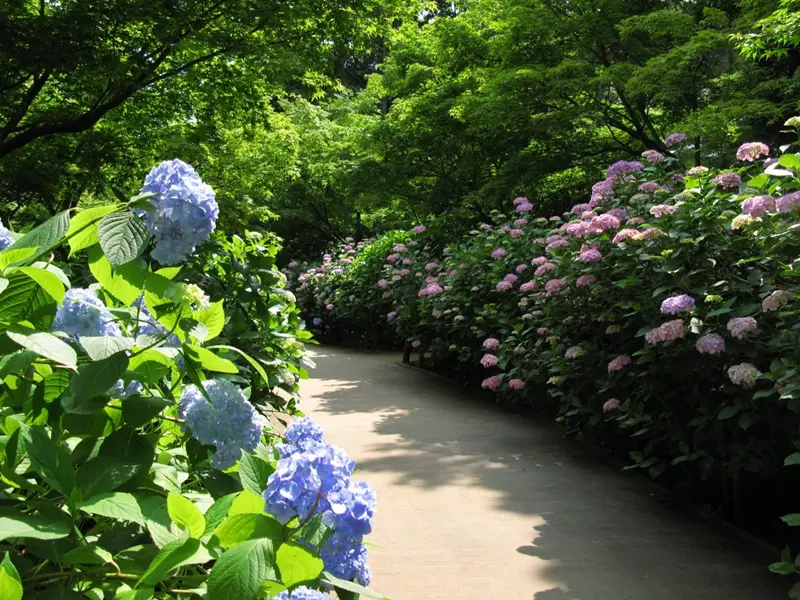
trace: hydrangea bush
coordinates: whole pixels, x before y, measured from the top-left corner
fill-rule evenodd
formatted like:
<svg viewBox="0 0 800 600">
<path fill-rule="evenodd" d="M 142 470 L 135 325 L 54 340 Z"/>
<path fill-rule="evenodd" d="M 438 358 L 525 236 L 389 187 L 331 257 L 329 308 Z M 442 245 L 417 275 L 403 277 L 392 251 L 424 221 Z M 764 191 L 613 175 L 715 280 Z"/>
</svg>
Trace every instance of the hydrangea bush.
<svg viewBox="0 0 800 600">
<path fill-rule="evenodd" d="M 322 293 L 334 309 L 323 315 L 317 304 L 302 301 L 307 316 L 324 318 L 328 327 L 351 327 L 350 313 L 385 314 L 384 335 L 393 335 L 426 367 L 493 392 L 500 400 L 529 405 L 551 414 L 576 434 L 595 439 L 628 455 L 631 467 L 664 477 L 725 509 L 730 517 L 746 523 L 746 511 L 757 504 L 751 490 L 775 490 L 774 510 L 790 510 L 779 490 L 798 489 L 800 434 L 800 303 L 797 299 L 800 208 L 800 157 L 794 143 L 777 152 L 758 142 L 743 144 L 733 167 L 721 172 L 694 165 L 694 151 L 683 134 L 673 133 L 664 141 L 669 152 L 646 151 L 640 160 L 615 162 L 583 201 L 563 214 L 534 216 L 533 202 L 519 197 L 461 239 L 438 240 L 432 226 L 390 235 L 405 242 L 405 250 L 392 253 L 383 238 L 365 246 L 335 277 L 315 265 L 303 267 L 313 275 L 303 279 L 298 269 L 288 270 L 294 286 L 303 288 L 304 300 Z M 773 568 L 793 573 L 791 559 Z M 768 525 L 769 534 L 785 535 L 778 526 Z M 800 525 L 800 516 L 788 515 L 786 523 Z M 363 268 L 362 254 L 370 256 L 370 269 Z M 355 285 L 366 293 L 352 294 Z"/>
<path fill-rule="evenodd" d="M 62 213 L 23 235 L 0 228 L 0 599 L 40 598 L 145 600 L 170 598 L 319 600 L 332 598 L 382 597 L 364 587 L 370 579 L 363 539 L 371 530 L 376 498 L 369 485 L 353 482 L 354 462 L 341 450 L 324 443 L 320 428 L 306 418 L 295 419 L 284 440 L 275 430 L 276 413 L 296 415 L 297 384 L 310 365 L 301 341 L 309 339 L 283 276 L 274 265 L 278 240 L 252 232 L 230 237 L 214 231 L 218 210 L 212 189 L 185 163 L 169 160 L 151 171 L 140 194 L 127 202 Z"/>
</svg>

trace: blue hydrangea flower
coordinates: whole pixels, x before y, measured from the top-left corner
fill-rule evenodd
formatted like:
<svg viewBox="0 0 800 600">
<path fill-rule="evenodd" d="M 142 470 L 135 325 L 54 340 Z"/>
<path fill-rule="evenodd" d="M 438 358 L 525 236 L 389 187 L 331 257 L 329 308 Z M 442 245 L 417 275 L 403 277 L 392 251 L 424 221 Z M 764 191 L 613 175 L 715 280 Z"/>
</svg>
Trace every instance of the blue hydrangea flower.
<svg viewBox="0 0 800 600">
<path fill-rule="evenodd" d="M 314 326 L 320 326 L 322 323 L 323 322 L 321 318 L 317 317 L 316 317 L 314 318 L 313 318 L 312 322 Z"/>
<path fill-rule="evenodd" d="M 150 201 L 155 210 L 150 211 L 137 211 L 145 220 L 148 228 L 155 239 L 155 247 L 151 254 L 152 258 L 163 264 L 173 265 L 183 261 L 192 254 L 197 246 L 205 241 L 214 230 L 219 211 L 213 189 L 205 183 L 191 166 L 178 159 L 164 162 L 149 171 L 140 193 L 153 193 Z"/>
<path fill-rule="evenodd" d="M 249 452 L 255 450 L 262 437 L 263 424 L 255 410 L 238 387 L 229 381 L 220 379 L 205 380 L 202 385 L 211 400 L 211 404 L 194 384 L 184 388 L 179 403 L 179 415 L 186 421 L 184 429 L 191 430 L 192 436 L 204 445 L 215 446 L 215 451 L 212 457 L 212 467 L 222 470 L 231 467 L 240 459 L 242 450 Z"/>
<path fill-rule="evenodd" d="M 335 528 L 337 532 L 357 537 L 359 538 L 370 533 L 372 529 L 372 519 L 375 513 L 376 495 L 374 489 L 365 482 L 356 483 L 351 480 L 345 485 L 334 489 L 326 496 L 332 511 L 323 515 L 323 522 L 327 525 Z"/>
<path fill-rule="evenodd" d="M 137 334 L 151 336 L 157 338 L 161 338 L 165 336 L 164 346 L 171 348 L 180 348 L 181 344 L 180 340 L 174 333 L 170 333 L 168 329 L 158 322 L 147 307 L 143 297 L 141 296 L 132 304 L 138 311 L 138 323 Z"/>
<path fill-rule="evenodd" d="M 290 443 L 276 445 L 276 449 L 281 457 L 286 457 L 297 451 L 305 448 L 308 442 L 323 442 L 323 429 L 311 419 L 307 417 L 301 417 L 293 420 L 284 433 L 284 438 Z"/>
<path fill-rule="evenodd" d="M 3 225 L 2 220 L 0 220 L 0 250 L 3 250 L 15 242 L 15 238 L 14 234 Z"/>
<path fill-rule="evenodd" d="M 126 386 L 123 380 L 120 378 L 111 390 L 110 394 L 112 398 L 126 399 L 134 395 L 141 394 L 144 390 L 144 386 L 139 381 L 133 380 Z"/>
<path fill-rule="evenodd" d="M 76 339 L 80 339 L 81 336 L 107 336 L 116 337 L 121 336 L 121 330 L 111 315 L 105 312 L 106 307 L 93 290 L 80 288 L 72 288 L 66 291 L 63 301 L 57 308 L 56 315 L 51 330 L 62 332 Z"/>
<path fill-rule="evenodd" d="M 278 594 L 273 597 L 273 600 L 330 600 L 330 596 L 326 593 L 311 589 L 305 586 L 301 586 L 291 591 L 285 591 Z"/>
<path fill-rule="evenodd" d="M 361 543 L 360 539 L 335 532 L 324 542 L 320 555 L 324 563 L 324 569 L 337 577 L 350 581 L 355 580 L 363 586 L 368 586 L 371 581 L 371 572 L 368 565 L 367 548 Z"/>
</svg>

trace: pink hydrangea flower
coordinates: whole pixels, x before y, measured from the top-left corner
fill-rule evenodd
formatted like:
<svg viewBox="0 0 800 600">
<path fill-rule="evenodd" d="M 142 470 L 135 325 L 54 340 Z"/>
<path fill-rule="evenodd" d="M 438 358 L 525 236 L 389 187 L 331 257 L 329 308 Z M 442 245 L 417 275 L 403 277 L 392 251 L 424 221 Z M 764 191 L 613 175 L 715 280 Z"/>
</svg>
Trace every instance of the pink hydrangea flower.
<svg viewBox="0 0 800 600">
<path fill-rule="evenodd" d="M 686 140 L 686 134 L 679 132 L 667 135 L 664 141 L 664 145 L 669 148 L 679 144 Z"/>
<path fill-rule="evenodd" d="M 581 221 L 579 222 L 572 222 L 566 225 L 565 231 L 568 234 L 575 237 L 584 237 L 592 232 L 592 227 L 590 223 L 585 221 Z"/>
<path fill-rule="evenodd" d="M 534 276 L 542 276 L 551 271 L 555 270 L 558 266 L 553 263 L 546 262 L 540 265 L 534 272 Z"/>
<path fill-rule="evenodd" d="M 523 236 L 524 236 L 524 231 L 520 229 L 510 229 L 508 232 L 509 236 L 513 238 L 519 238 Z"/>
<path fill-rule="evenodd" d="M 439 284 L 435 283 L 431 283 L 419 291 L 418 296 L 420 297 L 433 296 L 441 294 L 444 290 Z"/>
<path fill-rule="evenodd" d="M 544 327 L 537 328 L 536 333 L 543 336 L 548 334 L 549 330 L 549 329 L 545 327 Z"/>
<path fill-rule="evenodd" d="M 480 361 L 481 365 L 487 368 L 493 367 L 498 364 L 498 360 L 497 356 L 491 354 L 487 354 L 482 357 Z"/>
<path fill-rule="evenodd" d="M 615 197 L 615 193 L 613 189 L 614 182 L 614 178 L 607 178 L 605 180 L 595 183 L 592 188 L 591 198 L 589 203 L 591 207 L 601 206 Z"/>
<path fill-rule="evenodd" d="M 629 355 L 621 355 L 618 356 L 608 363 L 608 367 L 607 368 L 609 372 L 617 371 L 621 371 L 624 367 L 631 364 L 631 359 Z"/>
<path fill-rule="evenodd" d="M 708 172 L 710 168 L 700 165 L 688 169 L 687 174 L 693 176 L 699 176 L 704 174 Z"/>
<path fill-rule="evenodd" d="M 390 324 L 397 316 L 397 312 L 393 311 L 387 314 L 387 320 Z"/>
<path fill-rule="evenodd" d="M 426 231 L 426 227 L 423 225 L 417 225 L 411 230 L 415 233 L 418 234 L 423 233 Z"/>
<path fill-rule="evenodd" d="M 572 360 L 581 357 L 585 355 L 585 350 L 580 346 L 574 346 L 567 349 L 565 353 L 565 358 Z"/>
<path fill-rule="evenodd" d="M 744 213 L 754 217 L 759 217 L 765 214 L 776 210 L 776 206 L 775 199 L 770 196 L 761 195 L 748 198 L 744 200 L 741 206 Z"/>
<path fill-rule="evenodd" d="M 430 271 L 428 272 L 436 270 L 439 266 L 438 264 L 434 262 L 430 262 L 425 265 L 425 270 Z"/>
<path fill-rule="evenodd" d="M 494 259 L 498 259 L 504 257 L 507 253 L 505 249 L 501 248 L 497 248 L 491 253 L 491 257 Z"/>
<path fill-rule="evenodd" d="M 602 254 L 598 250 L 594 249 L 589 249 L 579 254 L 578 260 L 583 263 L 593 263 L 602 260 Z"/>
<path fill-rule="evenodd" d="M 410 265 L 413 263 L 412 259 L 408 258 L 406 258 L 401 262 L 405 265 Z"/>
<path fill-rule="evenodd" d="M 741 184 L 741 177 L 737 174 L 733 172 L 725 172 L 719 174 L 710 181 L 723 189 L 738 189 Z"/>
<path fill-rule="evenodd" d="M 532 258 L 531 265 L 534 266 L 540 266 L 548 262 L 548 258 L 544 256 L 540 256 L 533 259 Z"/>
<path fill-rule="evenodd" d="M 388 262 L 392 263 L 398 260 L 400 257 L 398 254 L 394 253 L 389 255 L 388 255 L 386 259 Z"/>
<path fill-rule="evenodd" d="M 569 245 L 568 239 L 563 238 L 559 237 L 548 244 L 545 249 L 548 253 L 555 249 L 565 247 Z"/>
<path fill-rule="evenodd" d="M 515 211 L 518 213 L 527 213 L 532 211 L 533 209 L 533 205 L 527 202 L 520 204 L 516 206 Z"/>
<path fill-rule="evenodd" d="M 713 333 L 702 335 L 696 342 L 696 349 L 703 354 L 720 354 L 725 352 L 726 346 L 724 339 L 719 334 Z"/>
<path fill-rule="evenodd" d="M 393 251 L 397 253 L 402 253 L 407 251 L 407 247 L 403 244 L 402 243 L 394 244 Z"/>
<path fill-rule="evenodd" d="M 644 170 L 644 166 L 641 162 L 635 161 L 626 161 L 622 160 L 616 162 L 609 166 L 606 172 L 606 177 L 615 181 L 624 181 L 629 178 L 631 173 Z"/>
<path fill-rule="evenodd" d="M 465 317 L 462 315 L 457 315 L 454 317 L 454 321 L 459 322 L 461 322 L 465 320 Z"/>
<path fill-rule="evenodd" d="M 507 281 L 501 281 L 497 283 L 495 287 L 498 292 L 506 292 L 512 289 L 513 288 L 513 284 Z"/>
<path fill-rule="evenodd" d="M 602 410 L 607 413 L 616 411 L 620 404 L 620 400 L 613 398 L 606 401 L 603 405 Z"/>
<path fill-rule="evenodd" d="M 727 328 L 736 339 L 745 339 L 746 334 L 757 330 L 758 325 L 756 319 L 749 317 L 732 318 L 727 324 Z"/>
<path fill-rule="evenodd" d="M 606 213 L 595 217 L 591 220 L 591 226 L 593 231 L 600 233 L 610 229 L 618 229 L 620 226 L 620 220 L 611 214 Z"/>
<path fill-rule="evenodd" d="M 783 307 L 795 298 L 795 297 L 792 293 L 785 290 L 776 290 L 763 300 L 762 305 L 764 312 L 774 312 Z"/>
<path fill-rule="evenodd" d="M 512 273 L 510 273 L 505 276 L 504 277 L 504 281 L 506 281 L 513 284 L 514 283 L 518 280 L 518 276 Z"/>
<path fill-rule="evenodd" d="M 580 215 L 587 211 L 591 211 L 592 207 L 589 203 L 581 203 L 573 206 L 570 211 L 573 214 Z"/>
<path fill-rule="evenodd" d="M 493 376 L 483 380 L 482 384 L 482 388 L 490 390 L 495 390 L 501 386 L 502 382 L 502 376 Z"/>
<path fill-rule="evenodd" d="M 631 226 L 636 226 L 640 225 L 645 222 L 645 219 L 641 217 L 635 217 L 628 219 L 628 220 L 627 224 Z"/>
<path fill-rule="evenodd" d="M 687 312 L 692 310 L 695 305 L 695 299 L 690 296 L 685 294 L 678 295 L 668 298 L 663 301 L 660 309 L 663 314 L 676 314 L 680 312 Z"/>
<path fill-rule="evenodd" d="M 410 275 L 410 270 L 406 268 L 404 268 L 400 270 L 399 269 L 398 274 L 401 276 L 407 276 L 409 273 Z"/>
<path fill-rule="evenodd" d="M 522 227 L 528 224 L 528 220 L 525 218 L 518 218 L 513 222 L 514 226 L 518 227 Z"/>
<path fill-rule="evenodd" d="M 657 182 L 655 181 L 647 181 L 638 186 L 638 190 L 644 193 L 651 194 L 664 188 Z"/>
<path fill-rule="evenodd" d="M 622 207 L 617 207 L 619 208 L 614 208 L 608 211 L 607 210 L 607 214 L 611 215 L 618 219 L 620 222 L 628 218 L 628 213 L 626 209 Z"/>
<path fill-rule="evenodd" d="M 515 271 L 520 274 L 527 270 L 528 269 L 528 265 L 524 264 L 520 264 L 515 267 Z"/>
<path fill-rule="evenodd" d="M 659 152 L 651 149 L 646 151 L 642 153 L 642 157 L 652 164 L 661 164 L 665 162 L 665 156 Z"/>
<path fill-rule="evenodd" d="M 548 295 L 553 294 L 559 291 L 563 288 L 566 283 L 564 279 L 551 279 L 544 285 Z"/>
<path fill-rule="evenodd" d="M 740 363 L 729 368 L 727 373 L 731 381 L 735 384 L 747 389 L 754 387 L 757 379 L 763 374 L 750 363 Z"/>
<path fill-rule="evenodd" d="M 576 287 L 586 287 L 591 285 L 597 281 L 597 276 L 590 274 L 588 275 L 583 275 L 577 278 L 576 283 Z"/>
<path fill-rule="evenodd" d="M 741 229 L 748 225 L 757 221 L 761 221 L 761 218 L 755 218 L 748 214 L 740 214 L 733 219 L 731 223 L 731 229 L 736 230 Z"/>
<path fill-rule="evenodd" d="M 656 218 L 660 218 L 666 215 L 671 215 L 675 213 L 677 209 L 673 206 L 662 204 L 651 207 L 649 211 L 651 215 L 655 216 Z"/>
<path fill-rule="evenodd" d="M 685 335 L 685 327 L 682 319 L 678 319 L 669 321 L 656 328 L 651 330 L 644 335 L 647 342 L 653 345 L 657 344 L 661 342 L 670 341 L 681 338 Z"/>
<path fill-rule="evenodd" d="M 776 208 L 779 213 L 788 213 L 798 209 L 800 206 L 800 192 L 795 192 L 784 195 L 776 200 Z"/>
<path fill-rule="evenodd" d="M 536 282 L 532 281 L 531 281 L 523 283 L 520 287 L 520 291 L 524 293 L 526 293 L 534 290 L 536 286 Z"/>
<path fill-rule="evenodd" d="M 737 151 L 737 159 L 745 161 L 752 162 L 761 156 L 768 155 L 770 150 L 768 145 L 760 142 L 749 142 L 741 145 Z"/>
<path fill-rule="evenodd" d="M 334 310 L 335 306 L 334 304 L 330 303 L 325 306 L 326 310 L 330 311 Z"/>
<path fill-rule="evenodd" d="M 388 287 L 389 283 L 387 280 L 383 279 L 382 279 L 378 281 L 378 287 L 382 289 Z"/>
<path fill-rule="evenodd" d="M 516 378 L 512 378 L 508 383 L 509 388 L 515 390 L 519 390 L 524 389 L 525 383 L 522 379 Z"/>
<path fill-rule="evenodd" d="M 500 344 L 499 340 L 495 338 L 488 338 L 484 340 L 482 345 L 484 349 L 493 350 L 499 348 Z"/>
</svg>

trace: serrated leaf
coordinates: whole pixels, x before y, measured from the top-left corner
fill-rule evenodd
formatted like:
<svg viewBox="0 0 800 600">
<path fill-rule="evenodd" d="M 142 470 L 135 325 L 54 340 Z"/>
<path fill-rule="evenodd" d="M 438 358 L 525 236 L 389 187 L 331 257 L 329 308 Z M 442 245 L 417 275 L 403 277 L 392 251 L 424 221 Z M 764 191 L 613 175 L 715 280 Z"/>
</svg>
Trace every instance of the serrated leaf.
<svg viewBox="0 0 800 600">
<path fill-rule="evenodd" d="M 123 375 L 127 369 L 129 360 L 123 351 L 104 359 L 82 365 L 76 375 L 72 377 L 68 391 L 70 402 L 63 401 L 62 404 L 67 412 L 78 414 L 93 414 L 97 409 L 98 404 L 90 402 L 98 396 L 107 393 Z"/>
<path fill-rule="evenodd" d="M 276 560 L 281 576 L 281 581 L 290 587 L 300 583 L 314 580 L 323 572 L 324 562 L 305 547 L 295 542 L 286 542 L 279 547 L 276 554 Z"/>
<path fill-rule="evenodd" d="M 204 324 L 208 331 L 204 341 L 208 341 L 220 335 L 225 325 L 225 315 L 222 300 L 210 304 L 208 308 L 198 310 L 193 312 L 191 316 L 198 322 Z"/>
<path fill-rule="evenodd" d="M 22 600 L 23 594 L 23 589 L 20 577 L 18 571 L 11 561 L 7 552 L 3 560 L 0 564 L 0 597 L 4 600 Z"/>
<path fill-rule="evenodd" d="M 75 484 L 82 494 L 82 498 L 91 498 L 99 494 L 113 491 L 136 475 L 140 470 L 140 465 L 127 462 L 119 458 L 101 455 L 92 458 L 85 462 L 75 473 Z"/>
<path fill-rule="evenodd" d="M 226 349 L 235 352 L 247 360 L 248 363 L 257 371 L 264 381 L 268 383 L 269 380 L 266 372 L 260 364 L 248 354 L 240 349 L 233 346 L 225 345 L 216 345 L 207 347 L 210 349 Z"/>
<path fill-rule="evenodd" d="M 77 508 L 93 515 L 104 516 L 145 525 L 145 522 L 139 505 L 133 495 L 123 492 L 111 492 L 109 493 L 103 493 L 77 504 Z"/>
<path fill-rule="evenodd" d="M 0 327 L 5 326 L 25 320 L 35 321 L 38 319 L 47 322 L 42 322 L 41 327 L 49 328 L 54 313 L 55 303 L 52 299 L 38 284 L 23 273 L 13 272 L 8 277 L 8 286 L 0 295 Z"/>
<path fill-rule="evenodd" d="M 95 207 L 77 212 L 72 218 L 67 235 L 70 251 L 69 256 L 71 257 L 74 253 L 98 243 L 97 223 L 106 215 L 118 209 L 119 205 L 112 204 Z"/>
<path fill-rule="evenodd" d="M 3 250 L 0 254 L 0 272 L 4 271 L 12 265 L 23 263 L 36 253 L 37 248 L 33 247 L 34 248 L 24 248 L 12 250 L 10 249 Z"/>
<path fill-rule="evenodd" d="M 175 361 L 154 349 L 148 349 L 131 357 L 128 366 L 129 370 L 136 373 L 136 379 L 146 384 L 151 383 L 155 383 L 168 375 Z"/>
<path fill-rule="evenodd" d="M 21 346 L 43 357 L 63 365 L 74 368 L 77 364 L 77 355 L 74 349 L 65 342 L 50 333 L 44 332 L 36 332 L 29 328 L 18 325 L 9 328 L 6 333 L 9 338 Z"/>
<path fill-rule="evenodd" d="M 79 341 L 80 344 L 92 360 L 97 361 L 105 359 L 117 353 L 132 349 L 134 345 L 134 338 L 129 337 L 95 336 L 82 336 Z"/>
<path fill-rule="evenodd" d="M 63 211 L 43 223 L 18 239 L 5 250 L 15 250 L 23 248 L 36 248 L 36 251 L 30 257 L 36 257 L 48 252 L 60 242 L 68 231 L 70 224 L 70 215 L 69 211 Z"/>
<path fill-rule="evenodd" d="M 239 466 L 239 473 L 240 479 L 244 488 L 258 495 L 262 494 L 266 486 L 267 480 L 270 474 L 274 471 L 268 463 L 257 457 L 249 454 L 243 451 Z"/>
<path fill-rule="evenodd" d="M 238 598 L 242 600 L 250 600 L 258 591 L 265 580 L 278 578 L 275 566 L 275 552 L 272 541 L 265 539 L 257 539 L 244 542 L 225 551 L 216 562 L 209 577 L 206 600 L 228 600 L 232 598 Z"/>
<path fill-rule="evenodd" d="M 224 548 L 234 546 L 244 541 L 255 539 L 266 538 L 273 540 L 277 546 L 282 541 L 283 527 L 274 517 L 264 514 L 247 513 L 249 514 L 239 514 L 227 517 L 216 529 L 212 540 L 216 539 L 217 543 Z"/>
<path fill-rule="evenodd" d="M 185 345 L 185 356 L 194 363 L 198 367 L 210 371 L 233 374 L 238 374 L 238 369 L 234 363 L 226 359 L 221 358 L 209 350 L 198 346 L 190 345 Z"/>
<path fill-rule="evenodd" d="M 112 267 L 118 267 L 130 262 L 138 257 L 146 247 L 150 239 L 150 233 L 142 218 L 129 211 L 109 214 L 103 217 L 97 226 L 99 244 Z"/>
<path fill-rule="evenodd" d="M 205 537 L 211 534 L 227 516 L 229 511 L 237 494 L 228 494 L 218 499 L 209 507 L 204 516 L 206 523 L 206 529 L 203 535 Z"/>
<path fill-rule="evenodd" d="M 74 486 L 74 472 L 69 452 L 63 445 L 57 444 L 50 439 L 42 428 L 24 425 L 20 429 L 20 439 L 24 442 L 25 448 L 33 470 L 52 487 L 68 497 Z"/>
<path fill-rule="evenodd" d="M 190 536 L 194 538 L 200 538 L 204 533 L 206 526 L 205 519 L 199 509 L 188 499 L 178 494 L 173 493 L 169 493 L 167 500 L 168 513 L 172 521 L 180 528 L 187 530 Z"/>
<path fill-rule="evenodd" d="M 35 352 L 24 350 L 0 357 L 0 379 L 4 378 L 11 373 L 25 373 L 30 366 L 35 361 L 38 356 Z"/>
<path fill-rule="evenodd" d="M 114 564 L 113 556 L 109 551 L 95 544 L 90 544 L 85 546 L 79 546 L 65 553 L 62 558 L 63 565 L 93 565 Z"/>
<path fill-rule="evenodd" d="M 144 583 L 148 585 L 154 585 L 160 582 L 167 573 L 183 565 L 188 563 L 201 547 L 201 543 L 198 539 L 190 538 L 183 540 L 175 540 L 164 546 L 154 558 L 147 570 L 142 576 L 139 583 Z"/>
<path fill-rule="evenodd" d="M 40 269 L 36 267 L 16 267 L 15 272 L 23 273 L 35 281 L 51 298 L 57 302 L 64 300 L 64 285 L 58 277 L 53 273 L 44 269 Z"/>
<path fill-rule="evenodd" d="M 67 537 L 73 528 L 69 518 L 65 513 L 63 519 L 47 516 L 27 514 L 9 507 L 0 507 L 0 541 L 15 538 L 30 538 L 46 540 L 58 539 Z"/>
<path fill-rule="evenodd" d="M 244 490 L 238 494 L 233 501 L 228 514 L 231 516 L 239 514 L 246 514 L 251 513 L 260 514 L 264 513 L 265 503 L 263 497 L 248 490 Z"/>
</svg>

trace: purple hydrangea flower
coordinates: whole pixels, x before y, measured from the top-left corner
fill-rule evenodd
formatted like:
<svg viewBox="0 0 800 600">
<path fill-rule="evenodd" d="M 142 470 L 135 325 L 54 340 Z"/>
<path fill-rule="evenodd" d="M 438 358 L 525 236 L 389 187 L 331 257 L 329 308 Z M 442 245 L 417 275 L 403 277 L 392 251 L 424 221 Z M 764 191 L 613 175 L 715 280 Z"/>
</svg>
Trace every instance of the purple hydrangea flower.
<svg viewBox="0 0 800 600">
<path fill-rule="evenodd" d="M 731 172 L 724 172 L 712 178 L 711 182 L 725 189 L 738 189 L 741 184 L 741 177 L 737 173 Z"/>
<path fill-rule="evenodd" d="M 719 334 L 713 333 L 702 335 L 696 342 L 696 349 L 703 354 L 720 354 L 725 352 L 726 346 L 724 339 Z"/>
<path fill-rule="evenodd" d="M 667 135 L 664 141 L 664 145 L 669 148 L 679 144 L 686 140 L 686 134 L 678 132 L 671 134 Z"/>
<path fill-rule="evenodd" d="M 671 297 L 664 300 L 661 305 L 661 312 L 664 314 L 674 314 L 691 311 L 695 305 L 695 299 L 690 296 L 685 294 Z"/>
<path fill-rule="evenodd" d="M 149 172 L 140 193 L 150 193 L 154 195 L 149 201 L 155 209 L 150 211 L 137 210 L 137 214 L 144 217 L 148 228 L 155 239 L 155 247 L 151 254 L 154 259 L 163 264 L 173 265 L 183 261 L 191 255 L 197 246 L 204 242 L 215 229 L 219 209 L 213 189 L 205 183 L 190 165 L 178 159 L 164 161 Z"/>
<path fill-rule="evenodd" d="M 638 161 L 626 161 L 622 160 L 616 162 L 609 166 L 606 172 L 606 177 L 615 181 L 624 181 L 629 177 L 631 173 L 644 170 L 644 165 Z"/>
<path fill-rule="evenodd" d="M 774 198 L 770 196 L 761 195 L 750 197 L 743 201 L 742 206 L 742 211 L 746 214 L 748 214 L 753 217 L 758 217 L 776 210 L 776 203 Z"/>
<path fill-rule="evenodd" d="M 737 151 L 737 159 L 745 161 L 752 162 L 761 156 L 769 155 L 769 146 L 760 142 L 749 142 L 741 145 Z"/>
</svg>

